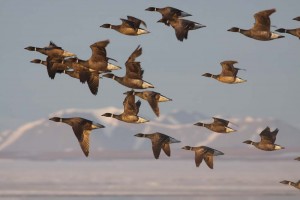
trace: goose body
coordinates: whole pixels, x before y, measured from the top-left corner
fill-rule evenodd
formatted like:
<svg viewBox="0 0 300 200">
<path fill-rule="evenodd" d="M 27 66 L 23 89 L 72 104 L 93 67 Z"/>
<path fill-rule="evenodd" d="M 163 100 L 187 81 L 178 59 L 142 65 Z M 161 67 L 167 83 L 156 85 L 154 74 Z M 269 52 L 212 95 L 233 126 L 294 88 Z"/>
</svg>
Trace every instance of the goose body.
<svg viewBox="0 0 300 200">
<path fill-rule="evenodd" d="M 141 63 L 134 60 L 142 54 L 142 49 L 139 45 L 131 55 L 130 55 L 125 64 L 126 68 L 126 72 L 125 76 L 121 77 L 119 77 L 111 73 L 110 73 L 103 75 L 103 77 L 110 78 L 116 81 L 122 85 L 128 87 L 128 88 L 139 89 L 154 88 L 154 86 L 150 83 L 143 80 L 143 74 L 144 70 L 141 67 Z"/>
<path fill-rule="evenodd" d="M 104 24 L 99 27 L 105 28 L 112 29 L 116 31 L 125 35 L 134 36 L 151 33 L 150 32 L 144 29 L 140 28 L 141 23 L 142 24 L 146 27 L 146 23 L 144 21 L 137 18 L 131 16 L 127 16 L 127 19 L 121 19 L 122 23 L 121 25 L 118 25 Z"/>
<path fill-rule="evenodd" d="M 203 146 L 194 147 L 188 146 L 186 146 L 181 149 L 183 149 L 193 151 L 195 152 L 195 161 L 196 167 L 199 167 L 203 159 L 204 159 L 205 162 L 210 169 L 213 169 L 213 156 L 224 155 L 224 153 L 215 149 L 213 149 L 209 147 Z"/>
<path fill-rule="evenodd" d="M 138 137 L 147 138 L 151 140 L 152 144 L 152 148 L 155 159 L 159 159 L 159 158 L 161 150 L 162 148 L 166 155 L 170 157 L 171 155 L 170 144 L 173 143 L 179 143 L 180 141 L 176 139 L 162 133 L 156 132 L 155 133 L 147 134 L 139 133 L 134 136 Z"/>
<path fill-rule="evenodd" d="M 101 116 L 114 118 L 124 122 L 131 123 L 144 123 L 150 121 L 138 116 L 139 110 L 141 103 L 140 101 L 135 102 L 135 97 L 133 94 L 133 92 L 129 92 L 126 96 L 123 102 L 124 109 L 123 113 L 119 114 L 106 113 Z"/>
<path fill-rule="evenodd" d="M 250 38 L 262 41 L 267 41 L 276 39 L 285 37 L 283 36 L 271 31 L 270 28 L 271 24 L 270 15 L 277 11 L 275 10 L 277 9 L 268 9 L 270 10 L 265 10 L 258 12 L 254 15 L 255 21 L 255 22 L 252 28 L 248 30 L 240 29 L 242 28 L 233 27 L 227 31 L 233 32 L 237 32 L 242 34 Z"/>
<path fill-rule="evenodd" d="M 266 151 L 271 151 L 284 149 L 285 148 L 277 144 L 274 144 L 276 139 L 277 134 L 279 130 L 277 129 L 271 132 L 270 128 L 268 127 L 267 127 L 260 133 L 261 141 L 259 142 L 254 142 L 250 140 L 247 140 L 242 143 L 244 143 L 249 144 L 254 146 L 258 149 Z"/>
<path fill-rule="evenodd" d="M 60 61 L 67 57 L 76 56 L 75 54 L 67 51 L 58 46 L 54 43 L 51 40 L 49 46 L 41 48 L 37 47 L 29 46 L 25 48 L 26 50 L 31 51 L 36 51 L 43 54 L 47 56 L 46 63 L 48 74 L 51 79 L 54 79 L 57 71 L 61 67 L 60 64 L 56 64 L 58 63 L 62 62 Z"/>
<path fill-rule="evenodd" d="M 141 92 L 133 91 L 133 94 L 147 101 L 151 107 L 153 111 L 156 115 L 158 118 L 160 113 L 159 109 L 158 104 L 160 102 L 172 101 L 172 99 L 166 97 L 157 92 L 151 91 L 143 91 Z M 127 92 L 123 94 L 127 94 L 129 92 Z"/>
<path fill-rule="evenodd" d="M 55 122 L 62 122 L 67 124 L 71 126 L 76 137 L 77 138 L 82 150 L 86 157 L 88 157 L 89 153 L 89 140 L 90 132 L 95 129 L 102 128 L 104 128 L 104 126 L 98 123 L 95 123 L 89 120 L 82 118 L 78 117 L 70 118 L 64 118 L 55 117 L 48 119 Z"/>
<path fill-rule="evenodd" d="M 171 24 L 167 21 L 171 20 L 184 17 L 191 16 L 193 16 L 192 15 L 179 9 L 172 7 L 157 8 L 155 7 L 150 7 L 144 10 L 149 11 L 153 11 L 158 12 L 162 15 L 162 19 L 159 21 L 162 22 L 166 25 L 168 26 Z"/>
<path fill-rule="evenodd" d="M 206 73 L 201 76 L 203 76 L 216 79 L 217 80 L 220 82 L 228 84 L 234 84 L 246 82 L 246 80 L 244 80 L 241 78 L 237 77 L 237 74 L 239 70 L 243 70 L 245 69 L 235 68 L 234 65 L 235 64 L 239 62 L 235 61 L 227 60 L 229 61 L 224 61 L 219 64 L 223 67 L 222 68 L 221 74 L 217 75 L 209 74 L 211 73 Z"/>
<path fill-rule="evenodd" d="M 209 124 L 207 124 L 200 122 L 199 122 L 193 125 L 200 126 L 202 126 L 212 131 L 220 133 L 229 133 L 237 131 L 227 126 L 230 122 L 226 120 L 219 118 L 213 117 L 214 120 L 215 121 Z"/>
</svg>

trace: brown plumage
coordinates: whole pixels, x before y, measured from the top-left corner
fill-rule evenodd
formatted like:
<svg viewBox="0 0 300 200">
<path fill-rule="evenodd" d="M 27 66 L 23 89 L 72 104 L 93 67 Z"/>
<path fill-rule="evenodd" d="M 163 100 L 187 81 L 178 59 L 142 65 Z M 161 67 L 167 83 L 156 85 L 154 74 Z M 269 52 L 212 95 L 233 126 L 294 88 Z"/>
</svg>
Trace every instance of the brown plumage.
<svg viewBox="0 0 300 200">
<path fill-rule="evenodd" d="M 86 72 L 89 73 L 84 76 L 88 76 L 82 81 L 80 82 L 84 83 L 87 82 L 89 88 L 92 94 L 97 95 L 99 86 L 99 79 L 100 81 L 99 73 L 95 72 Z M 66 70 L 63 72 L 71 77 L 81 80 L 82 80 L 82 75 L 80 75 L 80 72 L 73 70 Z"/>
<path fill-rule="evenodd" d="M 110 117 L 129 123 L 144 123 L 150 121 L 138 116 L 139 110 L 141 103 L 140 101 L 135 102 L 135 96 L 133 95 L 133 91 L 128 93 L 123 102 L 123 105 L 124 109 L 123 113 L 119 114 L 106 113 L 101 116 Z"/>
<path fill-rule="evenodd" d="M 215 121 L 209 124 L 207 124 L 200 122 L 199 122 L 193 125 L 200 126 L 201 126 L 205 127 L 210 130 L 215 132 L 222 133 L 228 133 L 237 131 L 227 126 L 230 122 L 226 120 L 219 118 L 213 117 L 214 120 Z"/>
<path fill-rule="evenodd" d="M 217 75 L 215 75 L 208 73 L 203 74 L 202 76 L 213 78 L 223 83 L 232 84 L 245 82 L 247 81 L 242 79 L 238 77 L 237 76 L 238 70 L 244 70 L 246 69 L 235 68 L 233 65 L 239 62 L 235 61 L 232 61 L 228 60 L 230 61 L 224 61 L 220 63 L 222 67 L 222 69 L 221 74 Z"/>
<path fill-rule="evenodd" d="M 92 53 L 91 57 L 87 60 L 82 60 L 77 58 L 73 58 L 69 60 L 69 63 L 76 63 L 77 65 L 79 64 L 86 68 L 90 70 L 90 71 L 103 72 L 111 70 L 115 70 L 122 69 L 118 66 L 116 66 L 108 62 L 111 58 L 107 57 L 107 55 L 106 48 L 109 43 L 109 40 L 103 40 L 105 41 L 100 41 L 93 43 L 90 47 L 92 51 Z"/>
<path fill-rule="evenodd" d="M 203 159 L 205 159 L 204 160 L 209 168 L 212 169 L 213 169 L 213 156 L 224 155 L 224 153 L 215 149 L 209 148 L 211 147 L 202 146 L 194 147 L 186 146 L 181 149 L 189 150 L 194 151 L 195 151 L 195 161 L 196 167 L 199 167 Z"/>
<path fill-rule="evenodd" d="M 175 30 L 175 34 L 177 38 L 179 41 L 183 41 L 184 39 L 188 39 L 188 31 L 193 30 L 195 30 L 201 28 L 206 27 L 206 26 L 199 23 L 184 19 L 178 18 L 174 18 L 176 19 L 168 20 L 166 21 L 162 19 L 157 22 L 167 23 L 171 25 L 174 29 Z"/>
<path fill-rule="evenodd" d="M 89 139 L 90 133 L 93 129 L 104 128 L 104 126 L 98 123 L 95 123 L 89 120 L 82 118 L 77 117 L 71 118 L 64 118 L 55 117 L 48 119 L 56 122 L 62 122 L 67 124 L 71 126 L 78 140 L 82 150 L 86 157 L 88 157 L 89 153 Z"/>
<path fill-rule="evenodd" d="M 283 149 L 285 148 L 279 145 L 275 144 L 274 145 L 276 138 L 277 134 L 279 130 L 277 129 L 271 132 L 269 127 L 266 127 L 260 134 L 261 139 L 260 142 L 254 142 L 250 140 L 247 140 L 242 143 L 244 143 L 252 145 L 261 150 L 267 151 L 271 151 Z"/>
<path fill-rule="evenodd" d="M 59 73 L 63 73 L 68 67 L 63 64 L 59 63 L 54 63 L 52 66 L 52 70 L 56 72 L 54 73 L 50 73 L 50 75 L 48 72 L 49 77 L 53 79 L 55 77 L 55 73 Z M 47 61 L 44 61 L 39 59 L 35 59 L 30 61 L 32 63 L 39 64 L 43 65 L 47 67 L 48 65 L 47 66 Z M 48 69 L 47 71 L 49 72 Z"/>
<path fill-rule="evenodd" d="M 271 32 L 270 28 L 271 24 L 270 15 L 277 11 L 275 9 L 271 9 L 269 10 L 264 10 L 259 12 L 254 15 L 255 21 L 254 25 L 251 29 L 247 30 L 242 29 L 235 27 L 232 28 L 227 31 L 234 32 L 238 32 L 248 37 L 258 40 L 265 41 L 281 38 L 285 37 L 273 32 Z"/>
<path fill-rule="evenodd" d="M 146 24 L 144 21 L 137 18 L 131 16 L 127 16 L 127 19 L 119 19 L 123 22 L 122 23 L 121 25 L 118 25 L 104 24 L 99 27 L 112 29 L 118 32 L 126 35 L 135 36 L 143 34 L 151 33 L 150 32 L 144 29 L 140 28 L 140 26 L 141 24 L 145 26 L 146 28 Z"/>
<path fill-rule="evenodd" d="M 179 143 L 180 141 L 173 138 L 169 136 L 162 133 L 156 132 L 157 133 L 147 134 L 139 133 L 134 136 L 138 137 L 142 137 L 150 139 L 152 143 L 152 148 L 155 159 L 158 159 L 160 155 L 161 150 L 162 148 L 166 155 L 170 157 L 171 153 L 170 148 L 170 144 L 173 143 Z"/>
<path fill-rule="evenodd" d="M 156 115 L 158 118 L 160 114 L 159 108 L 158 105 L 159 101 L 160 102 L 172 101 L 172 99 L 166 97 L 157 92 L 151 91 L 143 91 L 141 92 L 133 91 L 133 95 L 135 95 L 147 101 L 151 107 L 153 111 Z M 131 92 L 130 90 L 129 92 L 125 92 L 124 94 Z"/>
<path fill-rule="evenodd" d="M 121 77 L 119 77 L 111 73 L 110 73 L 103 75 L 103 77 L 110 78 L 129 88 L 138 89 L 153 88 L 154 86 L 146 81 L 142 80 L 143 76 L 143 72 L 144 72 L 141 66 L 140 62 L 134 60 L 142 54 L 142 49 L 139 45 L 129 57 L 125 64 L 126 68 L 126 72 L 125 76 Z"/>
<path fill-rule="evenodd" d="M 56 73 L 59 67 L 59 64 L 55 64 L 55 63 L 59 63 L 66 57 L 76 56 L 75 54 L 70 52 L 66 51 L 51 41 L 50 40 L 50 44 L 46 47 L 44 47 L 42 48 L 29 46 L 24 49 L 31 51 L 36 51 L 43 54 L 47 56 L 46 62 L 47 64 L 47 68 L 48 74 L 51 79 L 54 79 Z"/>
<path fill-rule="evenodd" d="M 159 21 L 162 22 L 166 25 L 169 26 L 169 20 L 172 20 L 183 17 L 192 16 L 192 15 L 176 8 L 172 7 L 157 8 L 153 7 L 150 7 L 144 10 L 149 11 L 154 11 L 158 12 L 162 15 L 162 19 Z"/>
</svg>

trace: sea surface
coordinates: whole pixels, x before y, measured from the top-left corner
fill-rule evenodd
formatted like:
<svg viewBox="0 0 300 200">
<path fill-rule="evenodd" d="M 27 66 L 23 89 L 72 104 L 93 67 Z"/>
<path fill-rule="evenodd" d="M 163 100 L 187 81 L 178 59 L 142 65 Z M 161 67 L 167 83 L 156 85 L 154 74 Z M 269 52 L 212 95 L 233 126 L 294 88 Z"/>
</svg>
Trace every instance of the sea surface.
<svg viewBox="0 0 300 200">
<path fill-rule="evenodd" d="M 158 160 L 152 159 L 115 160 L 91 161 L 39 161 L 17 160 L 0 160 L 0 200 L 36 200 L 40 199 L 49 200 L 77 200 L 81 199 L 92 200 L 135 200 L 139 199 L 144 200 L 157 199 L 174 200 L 186 199 L 189 200 L 199 199 L 212 200 L 254 200 L 258 199 L 269 200 L 300 200 L 300 191 L 290 186 L 278 183 L 284 179 L 296 182 L 300 179 L 300 162 L 292 160 L 246 160 L 226 159 L 216 158 L 214 161 L 214 170 L 209 169 L 204 162 L 197 169 L 193 160 L 188 159 L 182 160 L 173 160 L 164 157 Z"/>
</svg>

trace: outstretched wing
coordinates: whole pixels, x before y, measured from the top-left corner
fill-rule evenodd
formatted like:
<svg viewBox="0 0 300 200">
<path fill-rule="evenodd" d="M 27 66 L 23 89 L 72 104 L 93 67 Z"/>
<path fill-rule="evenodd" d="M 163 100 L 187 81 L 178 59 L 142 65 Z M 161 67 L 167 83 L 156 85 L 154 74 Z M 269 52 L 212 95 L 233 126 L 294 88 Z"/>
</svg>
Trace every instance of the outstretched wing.
<svg viewBox="0 0 300 200">
<path fill-rule="evenodd" d="M 221 75 L 224 76 L 229 76 L 236 77 L 238 70 L 239 69 L 236 69 L 233 65 L 239 62 L 235 61 L 224 61 L 220 63 L 222 67 L 222 70 Z"/>
<path fill-rule="evenodd" d="M 125 76 L 128 78 L 135 79 L 142 79 L 143 77 L 143 72 L 144 72 L 141 66 L 140 62 L 137 62 L 134 60 L 142 54 L 142 48 L 139 46 L 138 46 L 129 57 L 125 64 L 126 68 L 126 72 Z"/>
<path fill-rule="evenodd" d="M 139 28 L 141 23 L 142 24 L 147 28 L 147 27 L 146 23 L 142 20 L 134 17 L 132 16 L 127 16 L 127 18 L 128 20 L 133 22 L 135 27 L 135 28 Z"/>
<path fill-rule="evenodd" d="M 252 29 L 254 30 L 261 31 L 270 31 L 271 22 L 270 17 L 270 15 L 277 11 L 274 9 L 269 9 L 271 10 L 267 10 L 261 11 L 259 12 L 254 15 L 255 21 L 254 25 Z"/>
<path fill-rule="evenodd" d="M 274 144 L 274 143 L 276 139 L 276 134 L 277 136 L 278 129 L 276 129 L 275 132 L 275 133 L 271 133 L 270 128 L 268 127 L 266 127 L 260 134 L 261 139 L 261 143 L 270 144 Z M 277 133 L 276 131 L 277 130 Z"/>
<path fill-rule="evenodd" d="M 128 115 L 137 115 L 138 112 L 137 105 L 135 102 L 135 96 L 133 95 L 133 91 L 130 91 L 125 98 L 123 102 L 124 109 L 124 113 L 126 113 Z"/>
<path fill-rule="evenodd" d="M 202 162 L 202 161 L 204 157 L 204 153 L 202 147 L 201 149 L 197 149 L 195 152 L 195 161 L 196 167 L 199 167 Z"/>
<path fill-rule="evenodd" d="M 92 93 L 92 94 L 96 95 L 98 91 L 99 85 L 99 74 L 97 73 L 90 73 L 89 79 L 87 80 L 88 86 L 89 88 Z"/>
<path fill-rule="evenodd" d="M 210 169 L 213 169 L 213 154 L 211 152 L 207 152 L 206 154 L 205 152 L 204 159 L 207 165 Z"/>
<path fill-rule="evenodd" d="M 88 130 L 84 130 L 82 137 L 82 140 L 80 141 L 79 142 L 82 150 L 86 157 L 88 157 L 89 153 L 89 142 L 90 132 L 92 131 Z"/>
<path fill-rule="evenodd" d="M 109 43 L 109 40 L 103 40 L 105 41 L 100 41 L 95 43 L 89 46 L 92 50 L 92 54 L 89 60 L 91 62 L 103 62 L 103 65 L 107 65 L 108 58 L 107 57 L 106 47 Z"/>
<path fill-rule="evenodd" d="M 159 116 L 160 113 L 158 105 L 158 102 L 160 95 L 161 94 L 153 92 L 152 94 L 148 95 L 147 100 L 153 111 L 156 115 L 157 116 Z"/>
<path fill-rule="evenodd" d="M 224 126 L 228 126 L 229 122 L 229 121 L 219 118 L 213 117 L 215 125 L 216 124 L 220 124 Z"/>
</svg>

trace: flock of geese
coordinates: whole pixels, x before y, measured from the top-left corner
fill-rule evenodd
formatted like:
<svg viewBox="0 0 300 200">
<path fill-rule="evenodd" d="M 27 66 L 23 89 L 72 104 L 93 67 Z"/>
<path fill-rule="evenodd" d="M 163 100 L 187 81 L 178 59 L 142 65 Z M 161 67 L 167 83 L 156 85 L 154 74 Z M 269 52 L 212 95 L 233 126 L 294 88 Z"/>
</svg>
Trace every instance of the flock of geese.
<svg viewBox="0 0 300 200">
<path fill-rule="evenodd" d="M 81 83 L 87 83 L 92 94 L 96 95 L 98 91 L 100 76 L 112 79 L 131 90 L 124 93 L 126 96 L 123 102 L 124 111 L 120 114 L 109 113 L 105 113 L 101 116 L 109 117 L 129 123 L 144 123 L 150 121 L 138 116 L 141 100 L 135 101 L 135 96 L 148 102 L 156 116 L 159 117 L 160 113 L 158 103 L 173 100 L 157 92 L 143 89 L 154 88 L 152 84 L 143 79 L 143 70 L 140 62 L 135 60 L 142 54 L 142 48 L 139 46 L 132 52 L 125 63 L 126 71 L 124 77 L 119 77 L 110 72 L 114 70 L 120 70 L 120 67 L 109 62 L 115 60 L 107 56 L 106 50 L 109 40 L 103 40 L 90 45 L 92 52 L 91 57 L 87 60 L 81 60 L 73 53 L 67 51 L 51 42 L 48 46 L 42 48 L 29 46 L 24 49 L 31 51 L 36 51 L 47 56 L 45 61 L 37 59 L 30 61 L 46 66 L 49 77 L 54 80 L 56 73 L 63 73 L 68 75 L 73 78 L 79 79 Z M 188 20 L 184 18 L 192 15 L 181 10 L 171 7 L 160 8 L 150 7 L 145 11 L 158 12 L 162 15 L 161 19 L 157 21 L 173 28 L 177 39 L 181 41 L 188 38 L 188 31 L 206 27 L 199 23 Z M 254 15 L 255 21 L 254 25 L 251 29 L 245 30 L 240 28 L 234 27 L 227 31 L 237 32 L 254 39 L 264 41 L 282 38 L 285 37 L 270 30 L 271 22 L 269 16 L 277 10 L 271 9 L 258 12 Z M 91 131 L 95 129 L 104 128 L 101 124 L 80 117 L 68 118 L 53 117 L 49 119 L 55 122 L 62 122 L 71 126 L 78 140 L 82 150 L 86 157 L 89 155 L 89 136 Z M 100 26 L 101 27 L 115 30 L 122 34 L 134 36 L 151 33 L 149 31 L 140 27 L 142 25 L 146 28 L 146 23 L 142 20 L 128 15 L 126 19 L 121 19 L 122 23 L 119 25 L 112 25 L 107 23 Z M 167 156 L 171 156 L 170 144 L 180 142 L 180 141 L 162 133 L 157 132 L 149 134 L 138 133 L 134 136 L 139 137 L 151 139 L 154 157 L 158 159 L 162 148 Z M 238 70 L 243 70 L 233 66 L 238 62 L 229 60 L 221 62 L 222 70 L 220 74 L 216 75 L 208 73 L 203 74 L 203 76 L 212 78 L 227 84 L 234 84 L 247 82 L 241 78 L 237 77 Z M 273 131 L 267 126 L 260 134 L 261 140 L 258 142 L 247 140 L 243 142 L 252 145 L 261 150 L 270 151 L 284 149 L 284 147 L 274 143 L 279 130 L 277 128 Z M 181 148 L 195 152 L 195 163 L 198 168 L 203 160 L 204 160 L 208 167 L 213 169 L 213 156 L 224 155 L 221 151 L 205 146 L 192 147 L 190 146 L 185 146 Z M 200 122 L 194 124 L 194 125 L 206 128 L 214 132 L 226 134 L 237 131 L 228 126 L 231 122 L 224 119 L 213 117 L 213 122 L 207 124 Z M 287 29 L 281 28 L 275 31 L 282 33 L 288 33 L 300 38 L 300 28 L 296 29 Z M 280 183 L 290 185 L 300 189 L 300 180 L 296 183 L 285 180 Z M 293 19 L 300 21 L 300 16 Z M 141 89 L 144 91 L 136 91 L 133 89 Z M 294 159 L 300 161 L 300 157 Z"/>
</svg>

